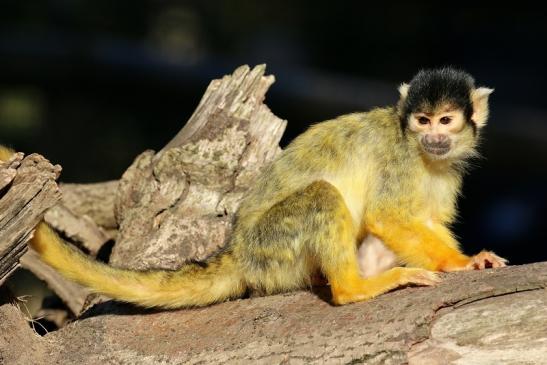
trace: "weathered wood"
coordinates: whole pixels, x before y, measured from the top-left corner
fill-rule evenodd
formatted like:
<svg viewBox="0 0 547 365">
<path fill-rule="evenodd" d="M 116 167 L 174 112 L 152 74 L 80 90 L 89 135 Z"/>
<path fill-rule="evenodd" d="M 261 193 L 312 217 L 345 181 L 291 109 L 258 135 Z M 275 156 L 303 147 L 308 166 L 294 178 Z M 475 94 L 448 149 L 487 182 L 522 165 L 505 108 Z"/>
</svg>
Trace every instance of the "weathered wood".
<svg viewBox="0 0 547 365">
<path fill-rule="evenodd" d="M 95 184 L 61 184 L 61 191 L 63 195 L 61 201 L 45 213 L 44 220 L 67 239 L 69 244 L 73 244 L 94 258 L 103 245 L 112 238 L 103 228 L 98 226 L 91 216 L 108 227 L 115 226 L 113 205 L 117 181 Z M 66 279 L 40 260 L 34 251 L 30 250 L 21 258 L 21 265 L 46 283 L 49 288 L 65 303 L 73 315 L 79 315 L 88 301 L 89 290 Z"/>
<path fill-rule="evenodd" d="M 545 364 L 547 346 L 547 262 L 492 270 L 443 274 L 444 281 L 436 287 L 400 289 L 366 302 L 335 307 L 310 292 L 303 292 L 233 301 L 204 308 L 162 312 L 141 310 L 121 304 L 105 303 L 96 306 L 82 319 L 44 337 L 50 357 L 39 360 L 41 364 L 85 364 L 108 363 L 141 364 L 232 364 L 425 364 L 429 365 L 454 364 Z M 5 351 L 15 357 L 19 348 L 14 344 Z"/>
<path fill-rule="evenodd" d="M 23 314 L 16 306 L 10 304 L 0 305 L 0 365 L 35 364 L 45 364 L 48 359 L 47 350 L 52 348 L 46 341 L 33 331 Z"/>
<path fill-rule="evenodd" d="M 60 297 L 74 315 L 79 315 L 84 307 L 87 297 L 90 293 L 89 290 L 73 282 L 66 279 L 51 267 L 40 260 L 38 255 L 33 250 L 29 250 L 20 260 L 21 266 L 30 271 L 40 279 L 43 280 L 52 291 Z"/>
<path fill-rule="evenodd" d="M 203 259 L 223 245 L 230 232 L 233 215 L 246 190 L 250 187 L 263 166 L 271 161 L 280 150 L 278 144 L 286 125 L 285 121 L 278 118 L 263 103 L 266 91 L 274 81 L 273 76 L 264 76 L 265 66 L 261 65 L 251 70 L 248 66 L 242 66 L 231 75 L 211 82 L 195 112 L 180 132 L 159 152 L 148 151 L 138 156 L 133 164 L 124 174 L 120 182 L 115 208 L 119 229 L 119 238 L 113 250 L 110 262 L 117 266 L 144 269 L 153 267 L 172 269 L 178 267 L 189 259 Z"/>
<path fill-rule="evenodd" d="M 60 173 L 61 169 L 60 165 L 53 165 L 43 157 L 37 154 L 32 154 L 23 158 L 22 154 L 18 153 L 5 162 L 0 164 L 0 174 L 4 193 L 0 198 L 0 285 L 15 268 L 19 265 L 19 260 L 26 251 L 26 244 L 34 228 L 43 217 L 45 211 L 56 203 L 60 198 L 59 189 L 55 181 Z M 12 177 L 9 181 L 7 177 Z"/>
<path fill-rule="evenodd" d="M 1 191 L 12 182 L 15 177 L 17 172 L 17 168 L 18 168 L 25 154 L 20 153 L 16 153 L 8 160 L 4 162 L 0 160 L 0 191 Z"/>
<path fill-rule="evenodd" d="M 119 183 L 118 181 L 108 181 L 106 182 L 87 184 L 60 184 L 60 188 L 62 193 L 62 204 L 75 215 L 82 217 L 86 216 L 90 218 L 99 226 L 105 229 L 117 229 L 117 224 L 114 212 L 114 205 Z"/>
<path fill-rule="evenodd" d="M 88 215 L 79 216 L 74 214 L 63 204 L 58 204 L 47 211 L 45 215 L 45 220 L 50 226 L 54 227 L 57 231 L 61 232 L 63 236 L 67 238 L 92 256 L 95 257 L 100 249 L 110 238 L 103 229 L 98 226 Z"/>
<path fill-rule="evenodd" d="M 108 182 L 101 184 L 88 184 L 84 185 L 72 184 L 61 185 L 61 190 L 66 196 L 59 202 L 45 213 L 44 220 L 63 236 L 69 240 L 68 244 L 74 244 L 94 258 L 103 244 L 110 240 L 111 236 L 95 223 L 87 214 L 91 214 L 100 221 L 110 226 L 108 215 L 113 219 L 113 202 L 117 183 Z M 78 315 L 83 309 L 90 291 L 78 285 L 63 277 L 50 267 L 42 262 L 34 251 L 30 250 L 20 256 L 19 260 L 22 267 L 30 271 L 45 283 L 67 306 L 73 315 Z M 106 213 L 109 207 L 111 213 Z M 69 205 L 72 209 L 67 208 Z"/>
</svg>

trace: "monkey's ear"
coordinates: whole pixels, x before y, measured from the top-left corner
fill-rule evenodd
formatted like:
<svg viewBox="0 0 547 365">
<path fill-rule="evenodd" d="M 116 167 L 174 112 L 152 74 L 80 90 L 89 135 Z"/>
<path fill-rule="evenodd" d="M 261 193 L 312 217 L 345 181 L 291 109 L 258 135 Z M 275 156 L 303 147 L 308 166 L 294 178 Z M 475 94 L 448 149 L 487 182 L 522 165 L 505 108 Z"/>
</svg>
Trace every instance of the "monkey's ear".
<svg viewBox="0 0 547 365">
<path fill-rule="evenodd" d="M 399 86 L 398 90 L 400 94 L 400 100 L 401 102 L 405 100 L 406 99 L 408 94 L 409 86 L 407 83 L 403 83 Z"/>
<path fill-rule="evenodd" d="M 486 123 L 488 118 L 489 112 L 488 100 L 489 96 L 494 90 L 489 88 L 484 87 L 480 87 L 472 90 L 471 94 L 471 98 L 473 109 L 473 113 L 471 118 L 478 128 L 483 127 Z"/>
</svg>

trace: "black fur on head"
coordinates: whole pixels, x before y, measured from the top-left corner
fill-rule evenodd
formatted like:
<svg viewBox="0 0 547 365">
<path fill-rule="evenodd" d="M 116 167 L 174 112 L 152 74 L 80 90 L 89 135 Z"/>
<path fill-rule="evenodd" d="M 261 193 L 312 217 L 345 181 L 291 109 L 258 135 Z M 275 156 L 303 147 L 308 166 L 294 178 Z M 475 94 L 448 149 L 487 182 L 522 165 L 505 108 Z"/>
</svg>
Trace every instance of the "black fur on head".
<svg viewBox="0 0 547 365">
<path fill-rule="evenodd" d="M 439 69 L 423 70 L 416 74 L 410 82 L 407 95 L 400 106 L 401 124 L 404 131 L 407 126 L 409 116 L 412 112 L 421 111 L 427 111 L 427 109 L 433 109 L 442 103 L 450 103 L 462 110 L 468 123 L 474 126 L 471 120 L 473 109 L 470 95 L 475 86 L 473 77 L 466 72 L 447 67 Z"/>
</svg>

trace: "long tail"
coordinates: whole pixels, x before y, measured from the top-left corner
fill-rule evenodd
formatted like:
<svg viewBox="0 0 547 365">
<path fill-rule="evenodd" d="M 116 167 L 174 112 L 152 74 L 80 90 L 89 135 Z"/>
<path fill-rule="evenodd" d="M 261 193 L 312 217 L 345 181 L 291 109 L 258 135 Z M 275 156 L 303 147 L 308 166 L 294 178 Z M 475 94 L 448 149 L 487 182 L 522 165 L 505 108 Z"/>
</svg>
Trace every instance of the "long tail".
<svg viewBox="0 0 547 365">
<path fill-rule="evenodd" d="M 0 162 L 7 161 L 15 152 L 9 148 L 8 148 L 4 146 L 0 145 Z"/>
<path fill-rule="evenodd" d="M 239 268 L 234 261 L 232 254 L 225 252 L 203 263 L 189 264 L 176 271 L 159 270 L 153 271 L 134 271 L 115 268 L 93 260 L 67 245 L 48 225 L 42 222 L 37 227 L 30 244 L 40 255 L 43 260 L 66 277 L 81 284 L 115 299 L 147 307 L 177 308 L 181 307 L 202 306 L 242 296 L 246 290 L 246 286 Z"/>
</svg>

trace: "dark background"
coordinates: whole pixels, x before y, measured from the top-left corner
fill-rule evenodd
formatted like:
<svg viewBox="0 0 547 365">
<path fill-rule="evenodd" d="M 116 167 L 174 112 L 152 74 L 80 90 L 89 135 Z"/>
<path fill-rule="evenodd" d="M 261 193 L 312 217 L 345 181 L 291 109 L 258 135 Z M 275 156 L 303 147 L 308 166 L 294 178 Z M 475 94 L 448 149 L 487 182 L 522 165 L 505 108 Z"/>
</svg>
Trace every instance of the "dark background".
<svg viewBox="0 0 547 365">
<path fill-rule="evenodd" d="M 452 65 L 472 73 L 479 84 L 497 89 L 491 98 L 491 117 L 481 150 L 484 156 L 465 180 L 460 221 L 455 228 L 469 254 L 487 246 L 514 263 L 547 260 L 545 219 L 547 212 L 547 103 L 545 98 L 547 29 L 545 13 L 522 2 L 470 8 L 458 2 L 429 2 L 379 5 L 362 2 L 302 1 L 130 1 L 62 0 L 36 1 L 4 0 L 0 6 L 0 142 L 27 152 L 39 152 L 63 167 L 63 182 L 92 182 L 118 178 L 135 156 L 147 148 L 159 149 L 175 134 L 191 114 L 210 80 L 232 72 L 238 65 L 264 63 L 277 80 L 265 100 L 275 114 L 289 121 L 283 146 L 310 124 L 342 114 L 396 102 L 396 87 L 422 68 Z"/>
</svg>

